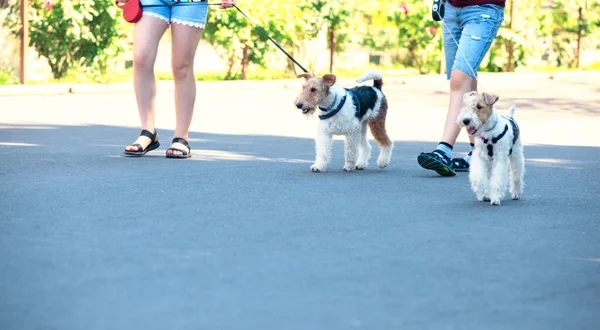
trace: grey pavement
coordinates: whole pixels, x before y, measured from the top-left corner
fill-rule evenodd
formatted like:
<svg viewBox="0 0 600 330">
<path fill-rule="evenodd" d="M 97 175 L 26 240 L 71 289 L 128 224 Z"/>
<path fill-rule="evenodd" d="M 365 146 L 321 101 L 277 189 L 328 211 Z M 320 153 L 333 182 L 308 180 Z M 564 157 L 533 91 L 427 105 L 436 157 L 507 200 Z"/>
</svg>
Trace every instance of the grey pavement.
<svg viewBox="0 0 600 330">
<path fill-rule="evenodd" d="M 467 173 L 444 179 L 419 167 L 415 159 L 420 152 L 431 149 L 439 137 L 445 99 L 442 79 L 397 81 L 384 87 L 402 115 L 390 119 L 390 133 L 397 143 L 390 168 L 379 170 L 374 165 L 378 149 L 375 143 L 370 168 L 361 172 L 343 173 L 343 141 L 336 140 L 331 171 L 317 174 L 307 171 L 314 156 L 313 121 L 302 118 L 290 104 L 296 87 L 269 85 L 279 96 L 273 99 L 263 83 L 200 84 L 198 112 L 191 130 L 192 160 L 174 160 L 163 158 L 172 132 L 171 91 L 159 93 L 158 105 L 166 107 L 158 115 L 162 147 L 142 158 L 122 158 L 122 148 L 138 135 L 133 96 L 127 92 L 78 94 L 46 93 L 35 95 L 14 94 L 0 97 L 0 329 L 320 329 L 598 329 L 600 324 L 600 185 L 597 178 L 600 167 L 600 140 L 597 136 L 600 97 L 592 92 L 599 74 L 570 80 L 534 95 L 510 95 L 519 102 L 516 119 L 523 118 L 526 162 L 526 187 L 522 201 L 507 200 L 500 208 L 477 202 L 469 186 Z M 517 83 L 533 86 L 560 84 L 560 79 L 520 78 Z M 496 86 L 491 78 L 485 88 L 510 91 L 510 78 Z M 549 130 L 562 121 L 572 133 L 569 141 L 565 132 Z M 463 137 L 456 147 L 458 154 L 468 150 Z M 430 110 L 405 106 L 424 103 Z M 569 93 L 569 88 L 584 90 L 581 95 Z M 232 88 L 239 96 L 229 98 Z"/>
</svg>

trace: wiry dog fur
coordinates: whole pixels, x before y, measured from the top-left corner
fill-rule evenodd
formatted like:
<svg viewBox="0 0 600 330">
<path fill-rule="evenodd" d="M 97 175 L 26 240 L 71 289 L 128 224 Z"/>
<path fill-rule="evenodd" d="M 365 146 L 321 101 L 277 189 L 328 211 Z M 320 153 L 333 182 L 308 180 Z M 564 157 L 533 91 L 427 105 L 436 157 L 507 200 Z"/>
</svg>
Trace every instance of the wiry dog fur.
<svg viewBox="0 0 600 330">
<path fill-rule="evenodd" d="M 471 160 L 469 177 L 472 188 L 479 201 L 489 201 L 493 205 L 499 205 L 506 192 L 510 175 L 510 192 L 513 199 L 518 201 L 523 193 L 524 181 L 524 162 L 523 147 L 520 136 L 514 129 L 508 118 L 513 118 L 515 109 L 514 105 L 510 108 L 507 116 L 500 116 L 493 105 L 498 101 L 499 97 L 493 94 L 487 93 L 468 92 L 463 97 L 463 106 L 457 119 L 459 125 L 466 128 L 469 135 L 475 136 L 475 146 Z M 493 143 L 494 139 L 502 135 L 506 127 L 508 127 L 504 135 Z M 487 146 L 491 144 L 491 149 Z"/>
<path fill-rule="evenodd" d="M 360 113 L 356 112 L 357 106 L 351 94 L 347 94 L 346 89 L 336 84 L 336 76 L 332 74 L 327 74 L 320 78 L 307 73 L 297 76 L 306 79 L 302 91 L 295 100 L 295 105 L 306 115 L 310 115 L 316 112 L 323 114 L 328 113 L 323 110 L 330 107 L 334 110 L 340 103 L 343 96 L 347 96 L 344 104 L 340 111 L 332 117 L 319 121 L 318 132 L 316 139 L 316 162 L 309 168 L 314 172 L 321 172 L 325 171 L 331 158 L 333 135 L 345 135 L 345 161 L 344 170 L 349 171 L 366 169 L 371 153 L 371 147 L 367 138 L 367 125 L 380 147 L 380 153 L 376 164 L 381 168 L 385 168 L 390 162 L 393 147 L 393 143 L 386 132 L 385 122 L 388 106 L 386 98 L 382 91 L 382 75 L 378 72 L 370 72 L 355 80 L 359 83 L 374 79 L 374 86 L 358 86 L 349 90 L 358 97 Z"/>
</svg>

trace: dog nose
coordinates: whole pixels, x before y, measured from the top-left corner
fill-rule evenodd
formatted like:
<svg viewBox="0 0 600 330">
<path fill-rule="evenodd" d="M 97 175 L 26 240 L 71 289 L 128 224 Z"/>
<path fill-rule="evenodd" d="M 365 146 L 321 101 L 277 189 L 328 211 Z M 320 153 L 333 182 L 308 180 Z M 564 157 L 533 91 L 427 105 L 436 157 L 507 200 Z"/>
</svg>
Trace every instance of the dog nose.
<svg viewBox="0 0 600 330">
<path fill-rule="evenodd" d="M 303 103 L 297 103 L 296 106 L 298 109 L 302 109 L 303 107 Z"/>
<path fill-rule="evenodd" d="M 471 120 L 467 118 L 466 119 L 462 119 L 464 120 L 462 121 L 464 125 L 469 125 L 469 124 Z"/>
</svg>

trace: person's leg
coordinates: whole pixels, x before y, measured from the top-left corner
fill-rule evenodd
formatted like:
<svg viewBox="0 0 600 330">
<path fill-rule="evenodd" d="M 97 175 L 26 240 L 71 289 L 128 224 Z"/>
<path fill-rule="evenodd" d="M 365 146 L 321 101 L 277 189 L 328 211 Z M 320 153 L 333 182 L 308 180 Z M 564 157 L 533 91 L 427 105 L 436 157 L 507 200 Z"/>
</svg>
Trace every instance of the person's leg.
<svg viewBox="0 0 600 330">
<path fill-rule="evenodd" d="M 459 39 L 455 30 L 459 27 L 450 23 L 444 24 L 444 39 L 445 51 L 448 58 L 447 63 L 452 60 L 452 70 L 449 77 L 450 81 L 450 96 L 448 110 L 441 142 L 433 153 L 423 153 L 417 158 L 423 168 L 434 170 L 442 175 L 453 175 L 452 163 L 448 163 L 452 156 L 452 150 L 461 128 L 455 123 L 462 104 L 462 98 L 465 93 L 477 89 L 477 70 L 496 35 L 503 18 L 503 8 L 492 5 L 483 5 L 481 6 L 471 6 L 458 10 L 451 6 L 447 6 L 455 16 L 449 16 L 460 23 L 460 35 Z M 452 44 L 458 45 L 455 50 Z M 474 139 L 470 138 L 471 144 Z"/>
<path fill-rule="evenodd" d="M 134 25 L 133 65 L 134 87 L 141 124 L 141 128 L 155 134 L 154 113 L 154 103 L 156 92 L 156 86 L 154 74 L 154 64 L 156 59 L 159 41 L 168 27 L 168 23 L 163 19 L 155 16 L 145 15 Z M 149 137 L 141 135 L 134 143 L 140 145 L 144 149 L 153 142 Z M 136 151 L 138 147 L 130 145 L 126 147 L 126 151 Z"/>
<path fill-rule="evenodd" d="M 446 75 L 448 80 L 452 82 L 452 78 L 454 63 L 457 56 L 459 45 L 459 41 L 462 35 L 462 30 L 458 18 L 460 12 L 459 8 L 454 7 L 450 4 L 446 2 L 445 9 L 445 14 L 442 23 L 442 28 L 444 51 L 444 55 L 446 67 Z M 451 158 L 453 145 L 455 139 L 450 139 L 450 143 L 445 141 L 444 138 L 447 134 L 448 121 L 451 116 L 450 112 L 453 102 L 451 97 L 442 140 L 437 146 L 434 152 L 422 153 L 416 158 L 418 162 L 423 168 L 435 171 L 442 176 L 451 176 L 455 174 L 452 168 Z M 455 85 L 459 83 L 458 77 L 454 77 Z"/>
<path fill-rule="evenodd" d="M 174 138 L 180 138 L 188 140 L 189 130 L 193 115 L 196 96 L 196 82 L 193 68 L 195 55 L 203 30 L 206 21 L 207 9 L 206 5 L 199 4 L 177 7 L 173 8 L 172 24 L 171 28 L 172 38 L 172 68 L 175 85 L 175 97 L 176 125 L 174 134 Z M 174 149 L 167 150 L 167 154 L 179 155 L 183 155 L 185 150 L 190 155 L 190 149 L 183 144 L 175 142 L 170 147 Z"/>
</svg>

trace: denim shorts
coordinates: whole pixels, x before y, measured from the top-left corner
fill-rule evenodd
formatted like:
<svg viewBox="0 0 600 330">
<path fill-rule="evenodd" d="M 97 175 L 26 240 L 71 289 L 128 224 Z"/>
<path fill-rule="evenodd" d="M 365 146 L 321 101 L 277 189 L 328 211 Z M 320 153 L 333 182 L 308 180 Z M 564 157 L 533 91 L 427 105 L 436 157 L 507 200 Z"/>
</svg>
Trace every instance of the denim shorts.
<svg viewBox="0 0 600 330">
<path fill-rule="evenodd" d="M 448 1 L 445 5 L 445 14 L 443 20 L 443 38 L 447 79 L 450 79 L 452 70 L 460 70 L 477 79 L 477 71 L 482 61 L 496 36 L 504 18 L 504 8 L 499 6 L 490 4 L 466 6 L 461 8 L 452 6 Z"/>
<path fill-rule="evenodd" d="M 204 28 L 207 19 L 208 9 L 208 1 L 180 2 L 172 0 L 141 0 L 140 2 L 142 6 L 151 5 L 161 5 L 154 7 L 147 7 L 143 8 L 143 15 L 147 15 L 156 17 L 170 24 L 175 23 L 198 28 Z"/>
</svg>

